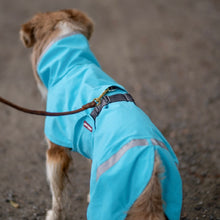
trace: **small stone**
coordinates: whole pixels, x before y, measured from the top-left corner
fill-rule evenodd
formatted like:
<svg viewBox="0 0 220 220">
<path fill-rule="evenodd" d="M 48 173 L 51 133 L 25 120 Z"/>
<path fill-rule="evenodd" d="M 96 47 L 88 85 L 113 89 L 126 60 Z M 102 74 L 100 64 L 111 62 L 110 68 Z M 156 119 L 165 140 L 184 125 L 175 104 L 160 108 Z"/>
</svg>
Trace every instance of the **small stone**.
<svg viewBox="0 0 220 220">
<path fill-rule="evenodd" d="M 199 201 L 201 202 L 198 202 L 194 209 L 198 211 L 201 210 L 203 203 L 203 201 Z"/>
<path fill-rule="evenodd" d="M 197 171 L 197 167 L 195 166 L 191 166 L 190 168 L 190 172 L 193 174 Z"/>
<path fill-rule="evenodd" d="M 195 206 L 194 210 L 195 209 L 197 211 L 201 210 L 202 207 L 200 206 Z"/>
<path fill-rule="evenodd" d="M 203 201 L 200 201 L 199 203 L 198 201 L 198 205 L 203 205 Z"/>
<path fill-rule="evenodd" d="M 201 182 L 201 180 L 199 179 L 198 180 L 197 178 L 196 183 L 198 186 Z"/>
</svg>

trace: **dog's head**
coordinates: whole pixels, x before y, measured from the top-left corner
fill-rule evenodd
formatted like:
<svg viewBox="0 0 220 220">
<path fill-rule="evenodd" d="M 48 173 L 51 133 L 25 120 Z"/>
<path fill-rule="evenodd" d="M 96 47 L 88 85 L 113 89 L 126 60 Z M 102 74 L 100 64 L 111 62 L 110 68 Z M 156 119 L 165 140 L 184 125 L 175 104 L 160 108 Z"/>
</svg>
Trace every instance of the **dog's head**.
<svg viewBox="0 0 220 220">
<path fill-rule="evenodd" d="M 93 31 L 93 24 L 90 18 L 82 12 L 75 9 L 65 9 L 67 10 L 62 10 L 54 12 L 40 13 L 36 14 L 31 20 L 21 26 L 20 35 L 22 41 L 27 48 L 32 47 L 40 41 L 45 41 L 45 38 L 51 37 L 51 36 L 55 31 L 56 35 L 66 31 L 78 31 L 85 35 L 89 39 Z"/>
<path fill-rule="evenodd" d="M 87 37 L 89 40 L 93 31 L 93 23 L 91 19 L 86 15 L 82 12 L 75 9 L 65 9 L 67 10 L 62 10 L 54 12 L 40 13 L 36 14 L 33 18 L 26 23 L 21 26 L 20 37 L 24 45 L 29 48 L 33 47 L 32 55 L 31 59 L 32 61 L 32 65 L 35 77 L 39 83 L 39 78 L 36 71 L 36 66 L 39 58 L 42 53 L 49 43 L 58 37 L 65 35 L 72 32 L 77 32 L 81 33 Z"/>
</svg>

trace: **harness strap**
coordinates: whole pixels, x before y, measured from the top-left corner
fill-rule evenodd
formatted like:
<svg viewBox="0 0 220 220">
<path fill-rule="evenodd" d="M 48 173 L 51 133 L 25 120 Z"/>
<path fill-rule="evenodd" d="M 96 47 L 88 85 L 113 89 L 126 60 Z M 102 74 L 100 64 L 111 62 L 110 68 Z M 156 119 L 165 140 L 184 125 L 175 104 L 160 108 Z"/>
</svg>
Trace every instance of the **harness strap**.
<svg viewBox="0 0 220 220">
<path fill-rule="evenodd" d="M 131 95 L 127 93 L 125 94 L 118 94 L 110 96 L 105 96 L 101 99 L 100 104 L 96 106 L 93 110 L 90 115 L 91 115 L 94 120 L 95 120 L 98 115 L 99 115 L 101 111 L 104 106 L 109 104 L 111 103 L 125 101 L 130 102 L 134 102 L 135 104 L 135 102 Z"/>
</svg>

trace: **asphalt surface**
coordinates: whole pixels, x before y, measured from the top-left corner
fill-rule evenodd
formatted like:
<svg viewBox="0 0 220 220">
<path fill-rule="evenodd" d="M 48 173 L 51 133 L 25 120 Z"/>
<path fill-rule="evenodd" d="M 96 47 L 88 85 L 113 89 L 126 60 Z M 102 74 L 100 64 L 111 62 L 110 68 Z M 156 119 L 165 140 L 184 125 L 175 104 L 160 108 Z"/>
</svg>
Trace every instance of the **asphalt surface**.
<svg viewBox="0 0 220 220">
<path fill-rule="evenodd" d="M 219 189 L 220 183 L 219 177 L 220 165 L 219 159 L 220 131 L 220 23 L 220 0 L 184 0 L 180 1 L 170 0 L 165 1 L 159 0 L 118 0 L 83 0 L 79 1 L 69 0 L 36 0 L 24 1 L 0 0 L 0 95 L 27 107 L 43 109 L 44 105 L 33 78 L 29 56 L 31 51 L 24 48 L 19 40 L 19 26 L 38 12 L 50 11 L 67 8 L 78 8 L 88 13 L 95 23 L 95 31 L 91 41 L 91 47 L 105 71 L 119 82 L 125 86 L 134 97 L 138 105 L 146 112 L 172 145 L 180 161 L 180 170 L 183 182 L 184 205 L 181 219 L 220 219 Z M 50 208 L 51 198 L 45 175 L 45 152 L 47 148 L 44 140 L 43 127 L 44 119 L 36 116 L 25 115 L 0 104 L 0 219 L 25 220 L 44 219 L 46 211 Z M 73 153 L 74 163 L 70 170 L 70 183 L 67 187 L 65 205 L 68 219 L 78 220 L 86 218 L 86 211 L 87 205 L 86 198 L 89 187 L 89 165 L 87 160 Z"/>
</svg>

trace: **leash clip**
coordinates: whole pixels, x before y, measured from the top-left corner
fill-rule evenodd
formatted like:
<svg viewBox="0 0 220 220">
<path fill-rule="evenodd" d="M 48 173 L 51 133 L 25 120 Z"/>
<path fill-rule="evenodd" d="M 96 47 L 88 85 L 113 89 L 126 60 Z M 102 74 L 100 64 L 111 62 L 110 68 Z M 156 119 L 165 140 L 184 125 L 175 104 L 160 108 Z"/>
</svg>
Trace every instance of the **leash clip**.
<svg viewBox="0 0 220 220">
<path fill-rule="evenodd" d="M 96 98 L 92 100 L 96 102 L 96 106 L 100 105 L 101 101 L 101 100 L 110 90 L 110 88 L 106 88 L 108 89 L 105 89 L 103 93 L 97 98 Z"/>
</svg>

